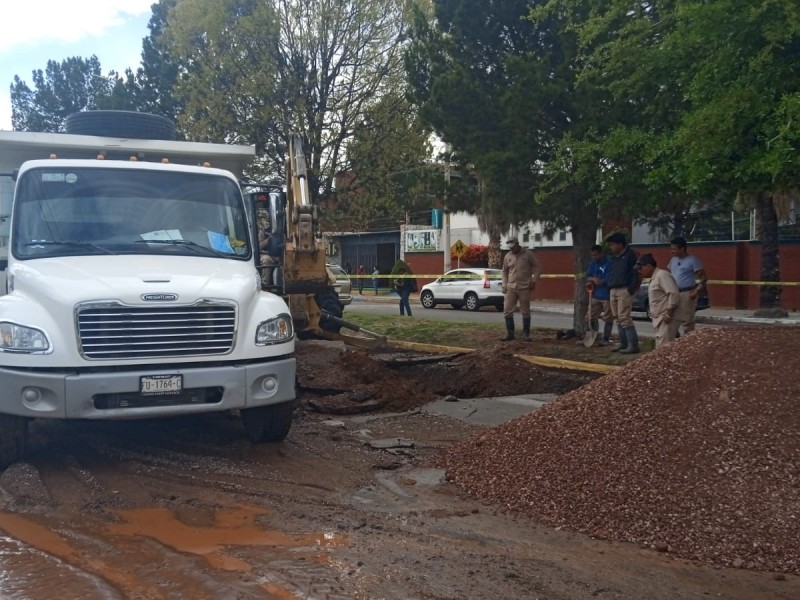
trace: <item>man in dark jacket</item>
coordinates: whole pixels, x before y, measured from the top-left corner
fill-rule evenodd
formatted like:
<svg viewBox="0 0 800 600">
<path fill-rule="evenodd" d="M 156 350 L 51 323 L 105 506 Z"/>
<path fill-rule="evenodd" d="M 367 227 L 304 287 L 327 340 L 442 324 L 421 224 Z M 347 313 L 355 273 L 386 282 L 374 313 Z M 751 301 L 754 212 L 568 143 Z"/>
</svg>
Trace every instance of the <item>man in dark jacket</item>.
<svg viewBox="0 0 800 600">
<path fill-rule="evenodd" d="M 639 353 L 638 336 L 631 315 L 633 297 L 639 284 L 638 272 L 636 268 L 637 256 L 633 249 L 627 244 L 626 237 L 621 233 L 613 233 L 608 239 L 611 255 L 610 259 L 611 265 L 610 274 L 607 281 L 610 292 L 611 311 L 614 319 L 617 323 L 620 342 L 619 346 L 611 351 L 627 354 Z"/>
<path fill-rule="evenodd" d="M 397 274 L 400 276 L 394 282 L 394 287 L 400 297 L 399 307 L 401 316 L 407 313 L 410 318 L 412 316 L 412 312 L 409 299 L 411 293 L 417 291 L 417 284 L 415 279 L 408 276 L 407 269 L 400 267 Z"/>
</svg>

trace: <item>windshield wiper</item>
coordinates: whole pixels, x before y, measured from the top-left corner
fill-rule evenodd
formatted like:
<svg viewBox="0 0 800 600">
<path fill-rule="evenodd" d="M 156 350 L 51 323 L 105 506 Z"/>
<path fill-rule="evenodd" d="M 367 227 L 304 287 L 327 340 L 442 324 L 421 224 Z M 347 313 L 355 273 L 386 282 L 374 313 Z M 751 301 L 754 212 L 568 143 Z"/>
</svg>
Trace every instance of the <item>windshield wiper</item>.
<svg viewBox="0 0 800 600">
<path fill-rule="evenodd" d="M 217 251 L 192 241 L 183 239 L 156 239 L 150 240 L 145 239 L 141 240 L 136 240 L 136 243 L 159 244 L 163 244 L 179 246 L 184 246 L 198 254 L 219 257 L 227 257 L 228 255 Z"/>
<path fill-rule="evenodd" d="M 91 242 L 71 240 L 58 241 L 52 240 L 42 240 L 38 241 L 35 241 L 24 244 L 25 247 L 46 246 L 51 246 L 55 245 L 64 246 L 73 246 L 91 248 L 107 254 L 116 255 L 117 253 L 109 249 Z"/>
</svg>

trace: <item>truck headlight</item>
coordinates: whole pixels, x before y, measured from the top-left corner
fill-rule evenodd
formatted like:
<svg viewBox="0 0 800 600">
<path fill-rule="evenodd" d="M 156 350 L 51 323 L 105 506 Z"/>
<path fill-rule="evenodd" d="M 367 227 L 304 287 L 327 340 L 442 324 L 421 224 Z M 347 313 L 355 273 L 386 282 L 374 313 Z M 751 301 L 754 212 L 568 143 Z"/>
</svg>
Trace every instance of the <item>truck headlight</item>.
<svg viewBox="0 0 800 600">
<path fill-rule="evenodd" d="M 37 329 L 15 324 L 8 322 L 0 322 L 0 351 L 7 352 L 30 353 L 44 353 L 50 351 L 50 344 L 45 333 Z"/>
<path fill-rule="evenodd" d="M 255 341 L 256 345 L 266 345 L 284 342 L 290 340 L 293 336 L 293 328 L 291 316 L 285 314 L 260 323 L 257 328 Z"/>
</svg>

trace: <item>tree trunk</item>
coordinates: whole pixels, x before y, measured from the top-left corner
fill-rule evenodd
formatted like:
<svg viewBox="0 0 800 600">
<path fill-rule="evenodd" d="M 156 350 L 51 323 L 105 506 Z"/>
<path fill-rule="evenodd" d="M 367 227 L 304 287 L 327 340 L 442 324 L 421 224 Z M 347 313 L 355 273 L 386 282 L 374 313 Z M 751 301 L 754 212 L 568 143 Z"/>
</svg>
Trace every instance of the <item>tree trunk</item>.
<svg viewBox="0 0 800 600">
<path fill-rule="evenodd" d="M 488 268 L 498 269 L 502 269 L 502 253 L 500 249 L 501 241 L 500 236 L 492 234 L 490 237 L 489 243 L 487 248 L 488 260 Z"/>
<path fill-rule="evenodd" d="M 762 243 L 761 266 L 760 277 L 762 281 L 775 282 L 780 282 L 780 260 L 778 240 L 778 220 L 772 195 L 764 193 L 757 195 L 756 208 L 758 216 L 760 231 L 759 239 Z M 767 285 L 760 287 L 759 308 L 779 308 L 782 287 Z"/>
<path fill-rule="evenodd" d="M 574 311 L 573 316 L 573 329 L 580 338 L 584 335 L 587 327 L 586 315 L 588 308 L 588 295 L 585 284 L 585 276 L 590 258 L 591 247 L 596 243 L 596 237 L 599 224 L 594 212 L 594 207 L 587 202 L 575 211 L 572 221 L 571 227 L 574 256 L 574 264 L 575 282 L 573 296 Z"/>
<path fill-rule="evenodd" d="M 673 217 L 673 226 L 672 237 L 683 237 L 685 233 L 685 229 L 686 213 L 684 210 L 675 210 Z"/>
</svg>

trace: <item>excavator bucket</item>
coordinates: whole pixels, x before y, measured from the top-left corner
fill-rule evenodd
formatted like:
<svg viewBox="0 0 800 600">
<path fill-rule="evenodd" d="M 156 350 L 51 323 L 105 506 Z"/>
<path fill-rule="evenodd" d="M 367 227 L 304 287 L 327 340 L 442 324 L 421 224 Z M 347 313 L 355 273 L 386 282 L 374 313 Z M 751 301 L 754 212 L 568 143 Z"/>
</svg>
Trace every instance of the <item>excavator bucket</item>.
<svg viewBox="0 0 800 600">
<path fill-rule="evenodd" d="M 387 337 L 363 328 L 356 324 L 352 323 L 323 311 L 323 318 L 327 321 L 337 324 L 340 328 L 339 332 L 335 332 L 327 330 L 322 330 L 322 335 L 327 339 L 341 341 L 348 345 L 369 349 L 375 349 L 384 348 L 387 344 Z M 352 331 L 359 335 L 352 335 L 348 333 L 342 333 L 343 328 Z"/>
</svg>

